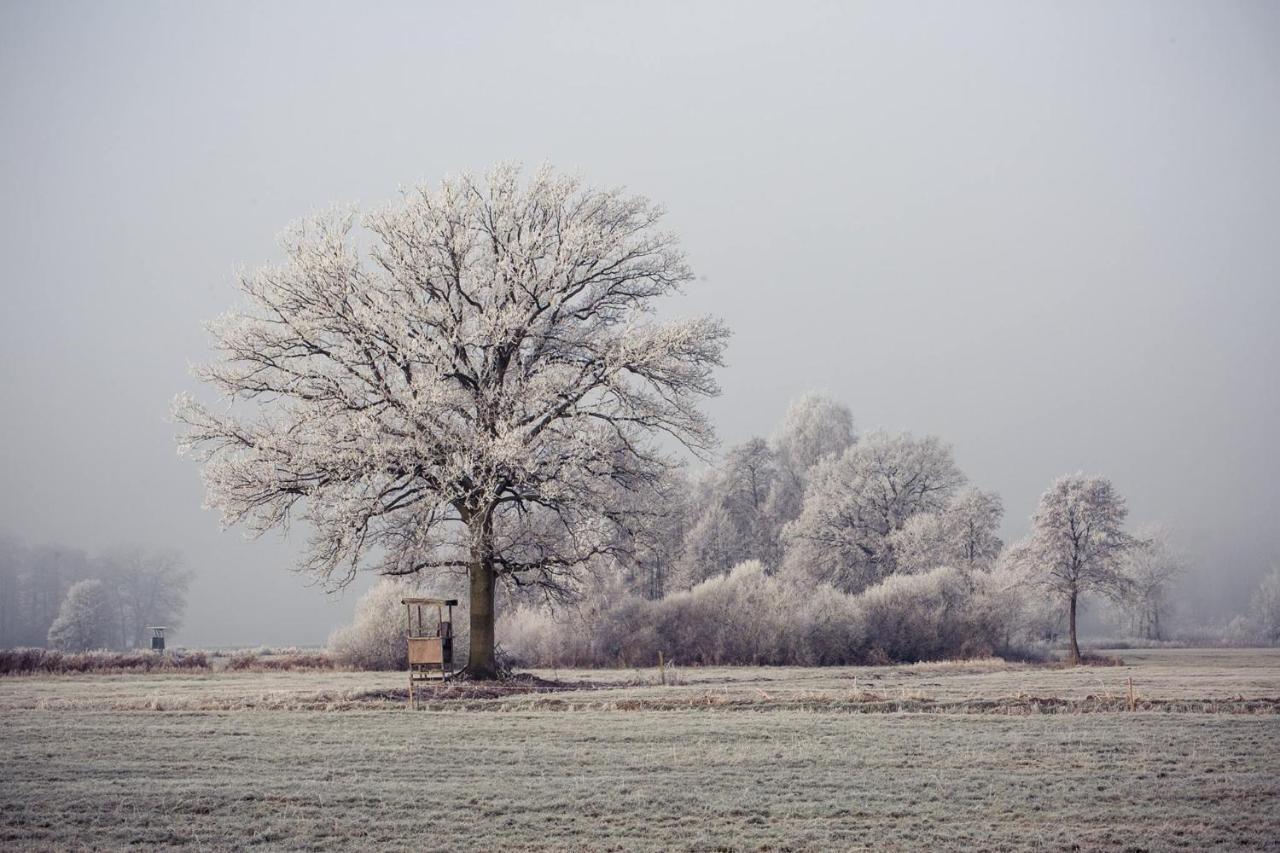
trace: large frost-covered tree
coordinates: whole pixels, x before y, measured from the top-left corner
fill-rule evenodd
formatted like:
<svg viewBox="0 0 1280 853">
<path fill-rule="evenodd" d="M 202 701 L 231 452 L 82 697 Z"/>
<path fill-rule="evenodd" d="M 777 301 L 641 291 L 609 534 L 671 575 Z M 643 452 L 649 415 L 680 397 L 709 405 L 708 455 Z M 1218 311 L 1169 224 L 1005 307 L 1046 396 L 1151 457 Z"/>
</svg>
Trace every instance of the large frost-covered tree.
<svg viewBox="0 0 1280 853">
<path fill-rule="evenodd" d="M 965 479 L 955 463 L 949 448 L 935 437 L 916 438 L 908 434 L 874 432 L 864 436 L 838 456 L 825 457 L 810 473 L 801 515 L 786 527 L 787 548 L 786 569 L 850 592 L 858 592 L 883 580 L 898 569 L 891 536 L 918 513 L 940 512 Z"/>
<path fill-rule="evenodd" d="M 1077 616 L 1079 597 L 1084 593 L 1097 592 L 1119 600 L 1130 587 L 1124 573 L 1123 557 L 1140 542 L 1124 531 L 1123 526 L 1128 510 L 1124 500 L 1106 478 L 1077 474 L 1058 478 L 1043 495 L 1032 518 L 1032 530 L 1020 552 L 1035 573 L 1038 582 L 1048 587 L 1052 594 L 1067 605 L 1070 661 L 1079 664 L 1081 657 L 1077 634 Z"/>
<path fill-rule="evenodd" d="M 699 451 L 711 445 L 712 431 L 696 402 L 718 391 L 712 373 L 728 336 L 714 318 L 659 322 L 652 317 L 653 303 L 693 278 L 673 235 L 657 229 L 662 211 L 642 197 L 591 188 L 543 167 L 525 183 L 516 167 L 499 166 L 483 180 L 465 176 L 415 190 L 363 220 L 368 233 L 356 234 L 354 214 L 334 213 L 307 220 L 285 235 L 286 262 L 240 277 L 249 306 L 212 327 L 220 358 L 197 373 L 239 406 L 222 409 L 180 397 L 175 415 L 188 427 L 181 443 L 202 458 L 209 502 L 230 522 L 263 531 L 302 517 L 314 531 L 302 568 L 336 583 L 347 582 L 364 566 L 395 576 L 431 570 L 464 571 L 469 575 L 471 639 L 467 670 L 476 679 L 495 676 L 495 584 L 540 584 L 552 593 L 568 591 L 581 567 L 616 547 L 618 527 L 629 523 L 618 495 L 655 487 L 672 460 L 655 445 L 661 433 Z"/>
</svg>

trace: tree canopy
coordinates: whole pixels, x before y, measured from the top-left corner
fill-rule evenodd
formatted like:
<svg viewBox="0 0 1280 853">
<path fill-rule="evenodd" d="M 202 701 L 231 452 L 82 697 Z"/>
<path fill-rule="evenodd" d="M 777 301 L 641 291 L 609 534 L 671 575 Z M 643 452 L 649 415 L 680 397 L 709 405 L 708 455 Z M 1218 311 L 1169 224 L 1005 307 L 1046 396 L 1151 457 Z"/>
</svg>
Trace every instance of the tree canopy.
<svg viewBox="0 0 1280 853">
<path fill-rule="evenodd" d="M 264 531 L 303 517 L 313 533 L 303 569 L 341 585 L 365 567 L 396 576 L 430 570 L 466 571 L 471 578 L 471 672 L 480 678 L 493 673 L 492 627 L 495 578 L 563 593 L 583 565 L 628 541 L 616 533 L 634 521 L 622 508 L 628 494 L 656 488 L 672 461 L 653 439 L 662 433 L 699 452 L 711 447 L 712 430 L 696 402 L 719 391 L 711 371 L 719 365 L 728 330 L 713 318 L 657 322 L 653 302 L 677 291 L 693 277 L 674 236 L 657 228 L 663 211 L 643 197 L 594 188 L 544 167 L 524 182 L 518 168 L 504 164 L 480 179 L 467 175 L 410 191 L 398 202 L 364 217 L 358 232 L 354 212 L 332 212 L 305 220 L 284 235 L 285 260 L 239 278 L 248 305 L 211 326 L 219 358 L 197 372 L 235 406 L 218 408 L 180 397 L 175 416 L 187 427 L 181 445 L 203 460 L 209 503 L 228 521 Z"/>
</svg>

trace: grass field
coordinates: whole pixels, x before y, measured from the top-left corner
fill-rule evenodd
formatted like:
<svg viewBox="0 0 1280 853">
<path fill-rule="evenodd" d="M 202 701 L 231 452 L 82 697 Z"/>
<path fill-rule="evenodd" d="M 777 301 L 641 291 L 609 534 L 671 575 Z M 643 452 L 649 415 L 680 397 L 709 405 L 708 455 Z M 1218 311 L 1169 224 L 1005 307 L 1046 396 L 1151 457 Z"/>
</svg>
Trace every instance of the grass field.
<svg viewBox="0 0 1280 853">
<path fill-rule="evenodd" d="M 329 849 L 379 845 L 407 849 L 776 849 L 885 848 L 1280 849 L 1280 651 L 1122 651 L 1126 666 L 1053 669 L 993 662 L 842 669 L 678 669 L 663 687 L 653 671 L 538 673 L 574 688 L 494 695 L 454 688 L 430 702 L 432 711 L 405 712 L 399 675 L 372 673 L 217 673 L 202 675 L 20 677 L 0 679 L 0 847 L 245 847 Z M 1128 679 L 1134 683 L 1134 710 L 1129 712 Z"/>
</svg>

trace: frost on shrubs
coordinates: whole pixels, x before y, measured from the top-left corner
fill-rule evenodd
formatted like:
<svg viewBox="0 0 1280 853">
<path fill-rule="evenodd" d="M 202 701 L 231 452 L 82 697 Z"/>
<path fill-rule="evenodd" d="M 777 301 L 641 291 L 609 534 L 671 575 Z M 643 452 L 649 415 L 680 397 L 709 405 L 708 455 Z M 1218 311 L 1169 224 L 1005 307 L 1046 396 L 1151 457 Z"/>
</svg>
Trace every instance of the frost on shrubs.
<svg viewBox="0 0 1280 853">
<path fill-rule="evenodd" d="M 360 670 L 394 670 L 407 668 L 407 610 L 401 602 L 407 596 L 431 595 L 410 579 L 382 578 L 357 601 L 353 623 L 336 630 L 327 641 L 327 652 L 335 665 Z M 467 660 L 466 607 L 455 607 L 453 611 L 454 625 L 454 661 Z"/>
<path fill-rule="evenodd" d="M 574 601 L 551 608 L 528 603 L 504 610 L 497 624 L 497 642 L 509 664 L 514 666 L 585 667 L 627 663 L 619 654 L 617 635 L 626 631 L 625 626 L 631 623 L 635 612 L 646 614 L 649 601 L 628 592 L 617 577 L 590 576 L 584 580 L 583 589 Z"/>
<path fill-rule="evenodd" d="M 930 660 L 958 656 L 991 655 L 991 647 L 976 648 L 983 638 L 972 636 L 968 582 L 956 569 L 939 568 L 919 575 L 894 575 L 857 596 L 857 615 L 867 643 L 865 658 L 872 663 Z"/>
<path fill-rule="evenodd" d="M 683 661 L 707 664 L 774 664 L 783 662 L 790 611 L 781 582 L 766 575 L 761 562 L 749 560 L 734 567 L 729 574 L 707 580 L 687 592 L 659 602 L 659 624 L 663 629 L 662 634 L 676 651 L 668 650 L 668 656 L 679 656 Z"/>
<path fill-rule="evenodd" d="M 660 650 L 668 661 L 698 665 L 838 665 L 985 656 L 1004 651 L 1017 630 L 1015 596 L 984 573 L 969 575 L 948 567 L 913 576 L 896 576 L 855 596 L 824 585 L 800 585 L 767 573 L 759 562 L 749 560 L 724 575 L 656 601 L 627 597 L 602 606 L 601 602 L 557 619 L 545 611 L 525 609 L 514 614 L 502 625 L 503 646 L 522 664 L 536 666 L 654 666 Z"/>
</svg>

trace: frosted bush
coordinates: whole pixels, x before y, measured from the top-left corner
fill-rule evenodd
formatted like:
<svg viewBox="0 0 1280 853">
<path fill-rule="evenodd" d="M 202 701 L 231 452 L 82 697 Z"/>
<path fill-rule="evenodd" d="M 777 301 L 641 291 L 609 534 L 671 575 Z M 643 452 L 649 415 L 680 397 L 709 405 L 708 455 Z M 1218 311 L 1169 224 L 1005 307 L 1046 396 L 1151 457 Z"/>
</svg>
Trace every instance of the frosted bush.
<svg viewBox="0 0 1280 853">
<path fill-rule="evenodd" d="M 394 670 L 407 668 L 407 614 L 402 598 L 433 595 L 411 580 L 396 578 L 382 578 L 357 601 L 353 623 L 334 631 L 327 643 L 328 655 L 336 665 L 361 670 Z M 467 614 L 465 606 L 453 608 L 454 624 L 454 655 L 455 667 L 465 663 L 467 656 Z"/>
<path fill-rule="evenodd" d="M 948 567 L 913 576 L 895 576 L 855 596 L 824 585 L 800 585 L 766 572 L 761 564 L 752 560 L 735 567 L 728 575 L 712 578 L 688 590 L 654 601 L 631 596 L 609 599 L 596 596 L 574 609 L 556 614 L 528 607 L 505 616 L 498 628 L 502 646 L 516 662 L 528 666 L 654 666 L 660 651 L 667 661 L 699 665 L 834 665 L 984 656 L 1008 652 L 1023 630 L 1021 594 L 1005 580 L 982 572 L 966 573 Z"/>
</svg>

